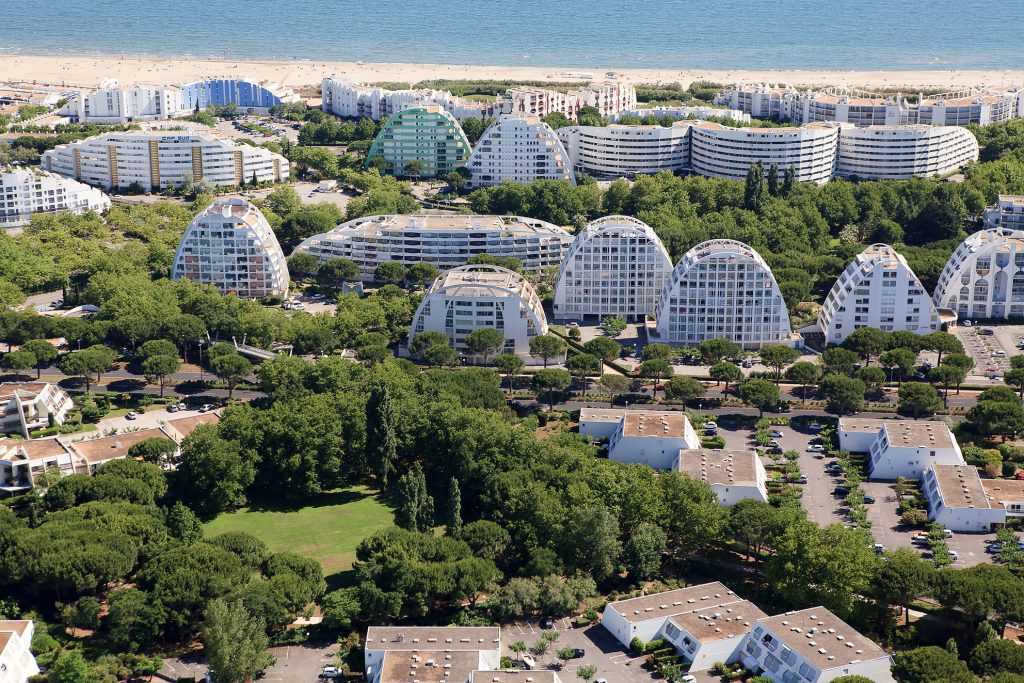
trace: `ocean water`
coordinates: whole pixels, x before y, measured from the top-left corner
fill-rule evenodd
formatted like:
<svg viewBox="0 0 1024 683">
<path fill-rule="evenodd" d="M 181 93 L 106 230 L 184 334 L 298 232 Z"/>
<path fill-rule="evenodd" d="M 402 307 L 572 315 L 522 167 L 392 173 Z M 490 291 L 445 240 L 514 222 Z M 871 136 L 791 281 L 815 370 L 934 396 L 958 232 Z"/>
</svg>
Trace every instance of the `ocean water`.
<svg viewBox="0 0 1024 683">
<path fill-rule="evenodd" d="M 290 59 L 545 66 L 584 68 L 646 68 L 888 70 L 1024 69 L 1024 0 L 617 0 L 275 0 L 0 0 L 0 53 L 73 54 L 114 54 L 241 59 Z"/>
</svg>

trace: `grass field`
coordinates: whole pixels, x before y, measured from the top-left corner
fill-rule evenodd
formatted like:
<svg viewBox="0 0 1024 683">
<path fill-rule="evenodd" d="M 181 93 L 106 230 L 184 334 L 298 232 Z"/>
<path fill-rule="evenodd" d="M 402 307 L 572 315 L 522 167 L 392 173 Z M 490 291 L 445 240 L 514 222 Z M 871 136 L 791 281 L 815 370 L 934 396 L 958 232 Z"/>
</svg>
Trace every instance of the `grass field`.
<svg viewBox="0 0 1024 683">
<path fill-rule="evenodd" d="M 271 551 L 292 551 L 320 562 L 326 575 L 348 570 L 355 558 L 355 549 L 359 542 L 369 534 L 393 524 L 393 512 L 375 494 L 365 487 L 354 487 L 325 493 L 299 507 L 286 507 L 247 509 L 221 515 L 203 526 L 207 538 L 228 531 L 244 531 L 263 540 Z"/>
</svg>

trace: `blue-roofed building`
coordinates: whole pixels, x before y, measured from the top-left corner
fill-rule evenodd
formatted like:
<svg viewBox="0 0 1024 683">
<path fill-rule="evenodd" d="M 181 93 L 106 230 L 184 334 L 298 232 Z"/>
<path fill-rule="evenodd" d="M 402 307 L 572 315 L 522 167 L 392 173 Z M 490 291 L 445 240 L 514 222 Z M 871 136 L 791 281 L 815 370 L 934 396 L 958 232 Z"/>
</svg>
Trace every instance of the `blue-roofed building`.
<svg viewBox="0 0 1024 683">
<path fill-rule="evenodd" d="M 196 108 L 203 109 L 216 105 L 224 106 L 233 104 L 244 113 L 265 113 L 271 107 L 279 104 L 298 101 L 298 97 L 295 93 L 276 84 L 260 84 L 254 81 L 245 79 L 208 79 L 181 85 L 181 91 L 184 108 L 193 112 Z"/>
</svg>

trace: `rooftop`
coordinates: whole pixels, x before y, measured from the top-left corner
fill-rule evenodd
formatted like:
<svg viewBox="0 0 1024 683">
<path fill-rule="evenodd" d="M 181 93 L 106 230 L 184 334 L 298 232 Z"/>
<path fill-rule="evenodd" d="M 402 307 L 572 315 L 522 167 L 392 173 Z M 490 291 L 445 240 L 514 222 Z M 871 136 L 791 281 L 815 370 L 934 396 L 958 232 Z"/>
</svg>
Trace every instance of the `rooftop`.
<svg viewBox="0 0 1024 683">
<path fill-rule="evenodd" d="M 440 275 L 428 292 L 428 296 L 445 289 L 445 295 L 469 297 L 506 297 L 515 294 L 527 298 L 531 295 L 529 283 L 520 275 L 510 270 L 495 266 L 463 266 L 446 271 Z"/>
<path fill-rule="evenodd" d="M 20 636 L 24 636 L 32 623 L 32 620 L 0 620 L 0 633 L 5 632 L 12 632 L 16 633 Z"/>
<path fill-rule="evenodd" d="M 206 424 L 217 424 L 220 420 L 220 416 L 214 412 L 209 412 L 198 415 L 167 421 L 168 427 L 174 430 L 182 438 L 189 436 L 198 426 Z"/>
<path fill-rule="evenodd" d="M 990 479 L 982 479 L 981 483 L 985 493 L 992 504 L 1013 503 L 1024 503 L 1024 480 Z"/>
<path fill-rule="evenodd" d="M 1002 207 L 1007 207 L 1024 208 L 1024 196 L 1018 195 L 998 195 L 998 204 Z"/>
<path fill-rule="evenodd" d="M 69 446 L 88 463 L 101 463 L 113 459 L 127 457 L 130 446 L 150 438 L 160 438 L 170 440 L 167 434 L 159 428 L 152 428 L 118 435 L 72 442 Z"/>
<path fill-rule="evenodd" d="M 430 626 L 422 627 L 412 626 L 394 627 L 370 626 L 367 631 L 365 648 L 372 650 L 418 650 L 422 648 L 460 650 L 497 649 L 500 643 L 500 629 L 496 627 L 440 627 Z"/>
<path fill-rule="evenodd" d="M 888 440 L 891 446 L 916 448 L 954 448 L 953 436 L 945 423 L 936 421 L 884 421 Z"/>
<path fill-rule="evenodd" d="M 45 438 L 28 440 L 8 439 L 0 439 L 0 460 L 13 461 L 29 460 L 64 455 L 68 453 L 64 445 L 56 438 Z"/>
<path fill-rule="evenodd" d="M 34 395 L 43 391 L 46 387 L 48 383 L 38 382 L 5 382 L 0 384 L 0 401 L 8 401 L 12 399 L 16 393 L 22 397 Z"/>
<path fill-rule="evenodd" d="M 732 601 L 722 600 L 710 605 L 671 616 L 672 621 L 701 643 L 707 643 L 746 635 L 753 627 L 757 620 L 768 616 L 750 601 L 737 599 Z"/>
<path fill-rule="evenodd" d="M 823 607 L 817 607 L 761 619 L 760 623 L 779 640 L 821 670 L 828 670 L 863 661 L 868 661 L 889 656 L 884 650 Z"/>
<path fill-rule="evenodd" d="M 937 465 L 932 466 L 937 482 L 939 493 L 945 506 L 949 508 L 988 508 L 992 507 L 976 467 L 968 465 Z"/>
<path fill-rule="evenodd" d="M 587 408 L 580 409 L 580 423 L 587 421 L 598 422 L 617 423 L 621 421 L 627 411 L 623 409 L 593 408 Z"/>
<path fill-rule="evenodd" d="M 478 215 L 382 215 L 362 219 L 337 226 L 334 230 L 340 232 L 375 233 L 380 231 L 465 232 L 490 231 L 527 234 L 534 233 L 554 233 L 560 236 L 572 237 L 568 233 L 558 226 L 538 220 L 514 216 Z"/>
<path fill-rule="evenodd" d="M 398 650 L 388 650 L 381 661 L 379 683 L 460 683 L 468 679 L 470 673 L 480 667 L 479 651 L 459 651 L 455 652 L 440 650 L 406 651 Z"/>
<path fill-rule="evenodd" d="M 702 480 L 709 484 L 734 485 L 757 485 L 756 469 L 756 460 L 758 456 L 752 451 L 740 450 L 724 450 L 698 449 L 680 451 L 679 460 L 679 471 L 691 477 Z"/>
<path fill-rule="evenodd" d="M 712 582 L 705 584 L 697 585 L 609 603 L 610 607 L 628 621 L 635 623 L 655 619 L 703 612 L 707 609 L 727 604 L 749 603 L 742 599 L 720 582 Z"/>
<path fill-rule="evenodd" d="M 628 411 L 624 418 L 623 435 L 630 437 L 644 437 L 679 438 L 685 435 L 688 424 L 688 419 L 684 413 L 675 411 L 664 412 L 646 411 Z"/>
<path fill-rule="evenodd" d="M 554 683 L 559 680 L 553 670 L 513 670 L 501 671 L 484 670 L 472 672 L 472 683 Z"/>
</svg>

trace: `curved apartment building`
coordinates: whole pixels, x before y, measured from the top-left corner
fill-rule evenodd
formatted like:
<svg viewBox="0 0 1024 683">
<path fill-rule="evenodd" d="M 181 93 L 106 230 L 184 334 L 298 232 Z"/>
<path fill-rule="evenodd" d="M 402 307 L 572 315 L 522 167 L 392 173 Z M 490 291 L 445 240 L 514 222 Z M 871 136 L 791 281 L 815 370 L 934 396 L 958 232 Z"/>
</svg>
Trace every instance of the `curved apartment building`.
<svg viewBox="0 0 1024 683">
<path fill-rule="evenodd" d="M 181 97 L 185 110 L 190 112 L 216 105 L 223 106 L 234 105 L 244 113 L 266 113 L 271 107 L 284 103 L 297 102 L 301 100 L 296 93 L 277 84 L 261 84 L 249 79 L 227 78 L 210 78 L 181 85 Z"/>
<path fill-rule="evenodd" d="M 602 317 L 608 315 L 632 318 L 655 313 L 659 297 L 672 268 L 670 256 L 653 229 L 638 219 L 624 216 L 608 216 L 591 222 L 575 237 L 563 261 L 556 280 L 553 309 L 556 318 L 582 319 L 588 316 Z"/>
<path fill-rule="evenodd" d="M 904 180 L 914 177 L 927 177 L 947 175 L 978 159 L 979 149 L 976 138 L 968 129 L 954 126 L 907 125 L 903 126 L 875 126 L 865 127 L 843 126 L 840 133 L 836 175 L 867 180 Z"/>
<path fill-rule="evenodd" d="M 352 260 L 359 266 L 363 280 L 372 280 L 375 268 L 384 261 L 396 261 L 408 266 L 421 262 L 430 263 L 442 271 L 465 265 L 469 258 L 478 254 L 516 258 L 522 263 L 524 270 L 536 272 L 546 267 L 559 265 L 573 239 L 571 234 L 558 226 L 535 219 L 511 216 L 449 215 L 378 215 L 359 218 L 340 225 L 329 232 L 307 238 L 295 249 L 295 253 L 310 253 L 322 263 L 334 259 L 343 258 Z"/>
<path fill-rule="evenodd" d="M 534 289 L 524 277 L 510 270 L 495 266 L 476 265 L 459 267 L 441 274 L 426 293 L 413 317 L 409 338 L 414 339 L 417 334 L 429 330 L 440 331 L 448 336 L 455 350 L 461 354 L 466 352 L 465 339 L 475 329 L 489 327 L 500 331 L 506 340 L 502 352 L 512 353 L 526 360 L 530 359 L 529 340 L 536 336 L 546 334 L 548 326 L 541 301 Z"/>
<path fill-rule="evenodd" d="M 688 167 L 690 163 L 690 128 L 693 122 L 677 122 L 673 126 L 643 125 L 577 126 L 561 128 L 557 133 L 575 170 L 600 178 L 634 177 L 639 174 L 653 174 L 664 170 L 675 171 Z"/>
<path fill-rule="evenodd" d="M 237 186 L 254 178 L 261 182 L 281 182 L 289 178 L 289 162 L 282 156 L 265 149 L 248 145 L 237 145 L 213 132 L 189 130 L 184 131 L 151 129 L 105 134 L 58 146 L 42 154 L 41 165 L 43 169 L 93 185 L 111 189 L 125 188 L 136 182 L 149 192 L 180 186 L 190 179 L 203 179 L 216 186 Z"/>
<path fill-rule="evenodd" d="M 103 212 L 111 206 L 110 198 L 98 189 L 68 178 L 34 169 L 22 168 L 0 169 L 0 228 L 16 228 L 29 223 L 32 215 L 41 214 L 56 214 L 68 212 L 80 214 L 90 211 Z"/>
<path fill-rule="evenodd" d="M 289 275 L 285 258 L 277 239 L 266 218 L 255 206 L 240 198 L 228 198 L 215 201 L 191 221 L 181 240 L 172 265 L 171 278 L 175 280 L 183 278 L 215 286 L 223 293 L 234 293 L 241 297 L 260 298 L 271 296 L 286 296 L 289 284 Z"/>
<path fill-rule="evenodd" d="M 905 331 L 924 334 L 940 330 L 940 320 L 936 309 L 920 281 L 903 256 L 887 244 L 873 244 L 857 256 L 835 282 L 819 313 L 818 324 L 828 343 L 840 344 L 855 330 L 864 327 L 872 327 L 888 331 Z"/>
<path fill-rule="evenodd" d="M 760 161 L 767 168 L 775 164 L 781 172 L 788 168 L 793 168 L 797 182 L 813 182 L 824 185 L 834 175 L 839 138 L 839 126 L 819 123 L 798 127 L 766 128 L 733 128 L 707 122 L 699 122 L 691 127 L 691 166 L 693 171 L 705 176 L 738 180 L 744 180 L 750 167 Z"/>
<path fill-rule="evenodd" d="M 510 182 L 528 183 L 537 180 L 566 180 L 575 185 L 575 178 L 569 158 L 561 141 L 551 128 L 537 116 L 503 116 L 490 126 L 479 139 L 466 167 L 470 173 L 468 185 L 472 187 L 480 187 Z"/>
<path fill-rule="evenodd" d="M 713 338 L 724 338 L 739 344 L 744 350 L 755 350 L 766 344 L 795 344 L 788 313 L 780 290 L 768 265 L 753 248 L 736 240 L 708 240 L 690 249 L 676 265 L 660 296 L 656 325 L 658 341 L 691 345 Z"/>
<path fill-rule="evenodd" d="M 979 231 L 966 238 L 954 251 L 940 275 L 933 299 L 936 308 L 952 309 L 961 318 L 987 318 L 1024 317 L 1024 231 L 994 228 Z"/>
<path fill-rule="evenodd" d="M 435 177 L 451 172 L 467 163 L 472 148 L 459 122 L 447 111 L 437 104 L 412 105 L 389 118 L 372 143 L 366 158 L 367 169 L 373 165 L 376 159 L 383 159 L 389 173 L 399 176 Z M 418 161 L 422 166 L 422 172 L 411 173 L 409 164 Z"/>
</svg>

